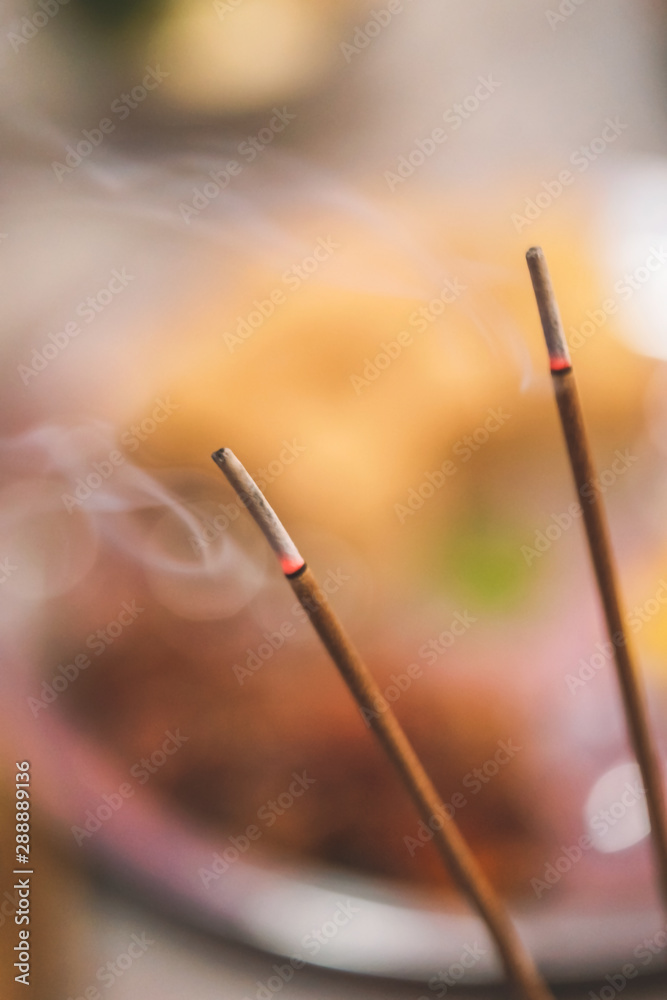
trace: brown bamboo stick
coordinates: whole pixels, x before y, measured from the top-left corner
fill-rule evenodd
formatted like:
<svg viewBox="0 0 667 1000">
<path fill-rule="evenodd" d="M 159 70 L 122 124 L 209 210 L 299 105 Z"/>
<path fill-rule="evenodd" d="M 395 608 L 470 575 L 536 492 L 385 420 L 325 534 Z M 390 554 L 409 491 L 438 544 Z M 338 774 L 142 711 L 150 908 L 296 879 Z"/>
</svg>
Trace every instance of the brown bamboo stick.
<svg viewBox="0 0 667 1000">
<path fill-rule="evenodd" d="M 221 449 L 212 456 L 250 512 L 276 554 L 286 577 L 324 645 L 385 750 L 397 769 L 422 818 L 434 831 L 434 841 L 444 862 L 460 888 L 482 917 L 496 946 L 510 983 L 518 1000 L 554 1000 L 517 932 L 506 909 L 467 845 L 455 822 L 447 813 L 444 804 L 390 707 L 381 712 L 376 711 L 378 704 L 383 704 L 380 688 L 347 635 L 312 573 L 274 512 L 246 470 L 229 449 Z"/>
<path fill-rule="evenodd" d="M 549 355 L 553 386 L 575 485 L 580 499 L 588 545 L 614 657 L 629 733 L 644 784 L 661 895 L 667 911 L 667 822 L 663 779 L 659 757 L 651 729 L 643 686 L 628 639 L 617 574 L 602 494 L 599 487 L 570 356 L 544 253 L 540 247 L 532 247 L 526 255 Z"/>
</svg>

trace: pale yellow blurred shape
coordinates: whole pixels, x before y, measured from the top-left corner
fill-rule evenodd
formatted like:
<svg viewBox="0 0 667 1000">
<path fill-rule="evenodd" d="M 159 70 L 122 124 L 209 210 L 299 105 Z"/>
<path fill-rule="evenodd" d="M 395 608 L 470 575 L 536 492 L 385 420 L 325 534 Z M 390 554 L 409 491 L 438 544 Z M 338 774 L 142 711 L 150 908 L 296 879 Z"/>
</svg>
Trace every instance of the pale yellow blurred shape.
<svg viewBox="0 0 667 1000">
<path fill-rule="evenodd" d="M 231 4 L 219 1 L 221 16 L 212 0 L 191 0 L 175 4 L 156 30 L 151 47 L 153 56 L 169 67 L 170 75 L 165 84 L 165 96 L 184 109 L 239 113 L 256 111 L 272 103 L 296 99 L 321 79 L 332 67 L 338 55 L 338 23 L 341 11 L 351 4 L 310 3 L 298 0 L 231 0 Z"/>
</svg>

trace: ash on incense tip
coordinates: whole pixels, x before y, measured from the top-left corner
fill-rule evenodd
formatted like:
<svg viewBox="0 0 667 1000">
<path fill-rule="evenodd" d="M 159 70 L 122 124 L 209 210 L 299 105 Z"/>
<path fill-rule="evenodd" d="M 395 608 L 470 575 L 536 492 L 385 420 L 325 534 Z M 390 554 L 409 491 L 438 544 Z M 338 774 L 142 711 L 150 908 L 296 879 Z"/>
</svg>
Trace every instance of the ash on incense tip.
<svg viewBox="0 0 667 1000">
<path fill-rule="evenodd" d="M 571 367 L 571 360 L 558 306 L 545 256 L 541 247 L 531 247 L 526 254 L 526 258 L 534 290 L 549 355 L 551 372 L 555 374 L 565 374 Z"/>
<path fill-rule="evenodd" d="M 266 538 L 273 551 L 277 556 L 284 574 L 289 577 L 293 577 L 304 569 L 305 561 L 281 522 L 252 478 L 243 465 L 229 448 L 221 448 L 212 453 L 212 458 L 224 474 Z"/>
</svg>

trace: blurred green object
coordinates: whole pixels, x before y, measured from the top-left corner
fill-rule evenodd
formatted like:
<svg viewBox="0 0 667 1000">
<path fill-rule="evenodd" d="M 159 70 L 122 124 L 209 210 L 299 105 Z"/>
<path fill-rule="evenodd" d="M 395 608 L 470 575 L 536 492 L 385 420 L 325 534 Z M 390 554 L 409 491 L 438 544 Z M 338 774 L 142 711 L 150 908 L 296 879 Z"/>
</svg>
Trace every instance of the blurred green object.
<svg viewBox="0 0 667 1000">
<path fill-rule="evenodd" d="M 78 13 L 82 20 L 87 21 L 96 31 L 115 36 L 126 31 L 145 26 L 147 22 L 152 21 L 170 6 L 169 0 L 72 0 L 72 8 Z"/>
<path fill-rule="evenodd" d="M 446 584 L 448 590 L 454 589 L 473 602 L 479 610 L 509 611 L 522 601 L 529 588 L 531 572 L 520 552 L 523 538 L 517 525 L 499 521 L 496 513 L 493 517 L 480 511 L 465 515 L 456 525 L 451 525 L 443 544 L 436 549 L 436 570 L 439 584 Z"/>
</svg>

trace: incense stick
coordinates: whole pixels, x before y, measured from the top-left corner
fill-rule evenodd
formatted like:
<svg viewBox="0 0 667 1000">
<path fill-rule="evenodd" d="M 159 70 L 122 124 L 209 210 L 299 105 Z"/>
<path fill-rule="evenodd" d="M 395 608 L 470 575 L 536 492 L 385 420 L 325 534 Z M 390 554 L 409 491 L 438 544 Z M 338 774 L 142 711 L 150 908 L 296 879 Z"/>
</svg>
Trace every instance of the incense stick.
<svg viewBox="0 0 667 1000">
<path fill-rule="evenodd" d="M 329 604 L 327 598 L 281 523 L 246 470 L 229 449 L 219 449 L 212 457 L 236 491 L 277 555 L 285 575 L 320 638 L 382 745 L 399 772 L 421 816 L 434 832 L 434 841 L 444 861 L 458 884 L 482 917 L 496 945 L 509 980 L 521 1000 L 553 1000 L 553 996 L 542 979 L 517 933 L 505 908 L 464 840 L 390 707 L 378 713 L 377 706 L 385 704 L 379 686 L 351 642 Z"/>
<path fill-rule="evenodd" d="M 663 901 L 667 910 L 667 823 L 663 782 L 657 749 L 651 732 L 643 689 L 628 642 L 616 570 L 602 496 L 597 481 L 570 357 L 545 257 L 541 248 L 533 247 L 526 255 L 549 354 L 553 385 L 576 488 L 580 497 L 589 549 L 614 655 L 630 736 L 644 784 Z"/>
</svg>

